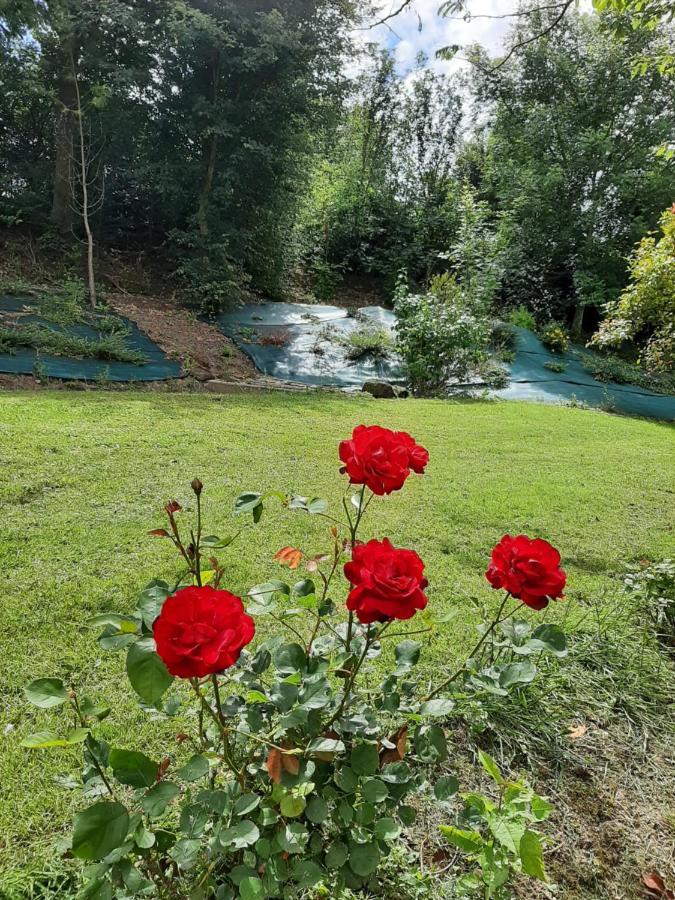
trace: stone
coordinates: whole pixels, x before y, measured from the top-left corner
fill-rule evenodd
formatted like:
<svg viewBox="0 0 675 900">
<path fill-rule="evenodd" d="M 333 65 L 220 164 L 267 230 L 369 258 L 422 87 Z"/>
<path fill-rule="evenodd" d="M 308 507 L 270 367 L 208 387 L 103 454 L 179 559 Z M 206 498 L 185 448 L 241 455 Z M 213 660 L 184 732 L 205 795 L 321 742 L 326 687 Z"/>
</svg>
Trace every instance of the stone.
<svg viewBox="0 0 675 900">
<path fill-rule="evenodd" d="M 370 380 L 363 383 L 362 391 L 370 394 L 374 397 L 380 399 L 394 399 L 407 396 L 407 391 L 388 382 L 380 380 Z"/>
</svg>

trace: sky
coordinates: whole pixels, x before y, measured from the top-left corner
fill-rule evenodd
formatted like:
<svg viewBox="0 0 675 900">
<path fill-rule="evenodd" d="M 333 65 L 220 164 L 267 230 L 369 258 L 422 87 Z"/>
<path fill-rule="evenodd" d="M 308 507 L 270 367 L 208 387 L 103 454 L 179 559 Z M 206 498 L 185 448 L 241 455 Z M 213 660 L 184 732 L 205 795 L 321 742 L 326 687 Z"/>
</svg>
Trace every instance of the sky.
<svg viewBox="0 0 675 900">
<path fill-rule="evenodd" d="M 399 72 L 404 74 L 415 66 L 416 57 L 421 50 L 429 57 L 429 64 L 440 71 L 451 72 L 466 65 L 460 58 L 449 62 L 435 59 L 435 52 L 442 47 L 456 44 L 462 46 L 479 43 L 493 55 L 501 51 L 508 31 L 515 20 L 511 18 L 487 18 L 512 13 L 518 6 L 517 0 L 471 0 L 470 7 L 473 16 L 487 16 L 474 18 L 469 22 L 439 17 L 437 12 L 442 0 L 413 0 L 411 6 L 386 24 L 370 29 L 360 29 L 356 34 L 357 40 L 375 42 L 394 51 Z M 401 0 L 382 0 L 380 18 L 401 5 Z M 579 6 L 583 11 L 591 7 L 591 0 L 581 0 Z"/>
</svg>

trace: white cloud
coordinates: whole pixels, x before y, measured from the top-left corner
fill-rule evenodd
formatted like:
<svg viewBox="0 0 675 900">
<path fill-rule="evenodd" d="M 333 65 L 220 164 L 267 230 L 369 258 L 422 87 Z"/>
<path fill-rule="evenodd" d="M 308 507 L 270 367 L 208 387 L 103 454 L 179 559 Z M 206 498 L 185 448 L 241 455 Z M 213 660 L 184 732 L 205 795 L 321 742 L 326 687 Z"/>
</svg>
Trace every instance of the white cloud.
<svg viewBox="0 0 675 900">
<path fill-rule="evenodd" d="M 503 49 L 505 40 L 516 19 L 510 15 L 518 9 L 518 0 L 470 0 L 471 20 L 467 21 L 440 17 L 437 12 L 442 0 L 413 0 L 412 5 L 387 23 L 368 30 L 358 30 L 356 39 L 362 42 L 371 41 L 393 50 L 400 73 L 404 74 L 414 67 L 417 56 L 422 51 L 429 59 L 429 64 L 442 72 L 452 72 L 467 65 L 460 58 L 448 62 L 435 59 L 436 50 L 446 46 L 457 45 L 464 47 L 476 43 L 480 44 L 492 55 L 498 55 Z M 378 19 L 401 6 L 401 0 L 387 0 L 382 6 Z M 580 7 L 584 11 L 591 8 L 591 0 L 581 0 Z M 507 18 L 490 18 L 507 14 Z"/>
</svg>

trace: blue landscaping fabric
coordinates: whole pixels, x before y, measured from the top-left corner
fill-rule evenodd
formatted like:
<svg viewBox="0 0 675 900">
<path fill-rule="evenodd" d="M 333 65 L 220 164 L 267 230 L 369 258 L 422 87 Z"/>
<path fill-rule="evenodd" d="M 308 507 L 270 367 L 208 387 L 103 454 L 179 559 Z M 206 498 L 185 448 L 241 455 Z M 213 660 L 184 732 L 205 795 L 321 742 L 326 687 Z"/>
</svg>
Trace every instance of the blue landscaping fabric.
<svg viewBox="0 0 675 900">
<path fill-rule="evenodd" d="M 394 331 L 396 320 L 394 313 L 381 307 L 364 307 L 353 317 L 343 308 L 320 305 L 281 303 L 265 303 L 247 305 L 216 317 L 215 322 L 253 361 L 259 370 L 272 377 L 314 385 L 327 385 L 354 389 L 373 377 L 402 385 L 405 381 L 401 360 L 394 358 L 381 360 L 365 357 L 356 361 L 348 359 L 343 347 L 333 339 L 361 327 L 364 321 Z M 586 371 L 578 357 L 571 352 L 557 354 L 551 353 L 531 331 L 516 328 L 516 359 L 508 366 L 510 383 L 507 388 L 490 392 L 493 396 L 509 399 L 557 403 L 579 402 L 589 406 L 613 409 L 624 414 L 675 421 L 675 397 L 655 393 L 636 386 L 599 382 Z M 556 373 L 544 367 L 547 362 L 565 363 L 565 373 Z M 478 386 L 474 384 L 463 387 L 473 390 Z"/>
<path fill-rule="evenodd" d="M 367 307 L 352 316 L 343 308 L 314 304 L 266 303 L 246 305 L 215 317 L 215 323 L 244 352 L 252 359 L 258 369 L 268 376 L 309 385 L 357 388 L 370 379 L 386 380 L 392 383 L 403 384 L 405 379 L 402 363 L 397 357 L 378 358 L 366 355 L 357 360 L 349 359 L 346 349 L 338 339 L 368 324 L 393 330 L 395 318 L 392 312 L 379 307 Z"/>
<path fill-rule="evenodd" d="M 130 331 L 125 341 L 128 348 L 142 353 L 148 361 L 142 365 L 131 363 L 93 359 L 78 359 L 40 354 L 30 348 L 17 348 L 12 354 L 0 354 L 0 374 L 32 374 L 37 366 L 48 377 L 71 380 L 94 380 L 101 378 L 116 382 L 165 380 L 181 377 L 181 367 L 179 363 L 169 359 L 161 349 L 131 321 L 117 316 Z M 60 326 L 42 319 L 35 313 L 25 312 L 20 319 L 21 324 L 37 324 L 80 337 L 95 339 L 101 335 L 92 325 L 78 324 Z M 32 308 L 30 299 L 0 296 L 0 314 L 23 312 Z"/>
<path fill-rule="evenodd" d="M 624 414 L 671 421 L 675 421 L 675 397 L 652 392 L 634 385 L 624 385 L 598 381 L 588 373 L 572 350 L 562 354 L 549 351 L 533 333 L 525 329 L 516 328 L 516 355 L 514 361 L 508 366 L 511 382 L 507 388 L 493 392 L 493 395 L 507 399 L 530 400 L 552 403 L 569 402 L 575 400 L 590 406 L 608 408 Z M 548 362 L 564 363 L 567 369 L 561 373 L 554 372 L 544 366 Z"/>
</svg>

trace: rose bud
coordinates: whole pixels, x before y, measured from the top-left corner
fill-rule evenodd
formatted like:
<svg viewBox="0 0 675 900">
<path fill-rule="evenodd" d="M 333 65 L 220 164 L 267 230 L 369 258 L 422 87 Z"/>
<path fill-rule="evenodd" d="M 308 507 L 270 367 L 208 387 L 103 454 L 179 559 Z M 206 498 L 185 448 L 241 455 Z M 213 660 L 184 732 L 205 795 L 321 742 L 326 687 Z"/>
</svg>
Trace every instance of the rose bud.
<svg viewBox="0 0 675 900">
<path fill-rule="evenodd" d="M 203 489 L 203 484 L 198 478 L 194 478 L 191 483 L 191 487 L 194 493 L 198 496 L 200 495 Z"/>
</svg>

